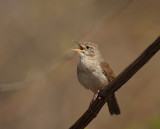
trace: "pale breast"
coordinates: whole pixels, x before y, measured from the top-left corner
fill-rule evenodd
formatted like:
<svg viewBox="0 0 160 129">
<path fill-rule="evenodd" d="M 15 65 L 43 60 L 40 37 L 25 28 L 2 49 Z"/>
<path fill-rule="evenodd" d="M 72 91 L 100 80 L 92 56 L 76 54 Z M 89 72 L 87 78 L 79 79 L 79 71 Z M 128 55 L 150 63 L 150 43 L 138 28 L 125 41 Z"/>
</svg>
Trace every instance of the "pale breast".
<svg viewBox="0 0 160 129">
<path fill-rule="evenodd" d="M 103 74 L 100 66 L 99 63 L 98 63 L 94 61 L 86 62 L 87 61 L 83 62 L 79 62 L 77 69 L 77 74 L 79 82 L 86 88 L 91 90 L 95 93 L 97 92 L 108 84 L 108 81 L 105 75 Z"/>
</svg>

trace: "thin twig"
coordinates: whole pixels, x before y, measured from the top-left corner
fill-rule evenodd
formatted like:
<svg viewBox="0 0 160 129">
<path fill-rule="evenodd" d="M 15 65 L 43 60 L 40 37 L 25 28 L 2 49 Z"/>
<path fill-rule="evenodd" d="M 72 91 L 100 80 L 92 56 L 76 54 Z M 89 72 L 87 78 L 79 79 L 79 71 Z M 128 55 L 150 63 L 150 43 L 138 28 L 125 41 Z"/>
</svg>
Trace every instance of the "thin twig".
<svg viewBox="0 0 160 129">
<path fill-rule="evenodd" d="M 103 106 L 112 94 L 116 91 L 121 88 L 121 86 L 127 82 L 132 76 L 148 62 L 159 50 L 160 48 L 160 37 L 158 37 L 147 49 L 143 51 L 141 55 L 127 67 L 111 82 L 103 89 L 100 91 L 98 96 L 101 96 L 102 99 L 100 101 L 98 98 L 93 102 L 92 103 L 87 110 L 77 121 L 74 125 L 69 128 L 72 129 L 82 129 L 86 127 L 97 115 Z"/>
</svg>

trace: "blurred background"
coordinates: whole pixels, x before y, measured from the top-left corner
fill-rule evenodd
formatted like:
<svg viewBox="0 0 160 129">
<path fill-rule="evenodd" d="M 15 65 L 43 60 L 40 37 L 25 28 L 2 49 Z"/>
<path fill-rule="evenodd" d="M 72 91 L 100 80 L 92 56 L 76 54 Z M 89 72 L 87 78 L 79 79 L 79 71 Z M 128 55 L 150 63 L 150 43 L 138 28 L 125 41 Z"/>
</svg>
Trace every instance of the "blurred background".
<svg viewBox="0 0 160 129">
<path fill-rule="evenodd" d="M 102 54 L 105 59 L 111 66 L 116 75 L 117 75 L 129 64 L 150 44 L 160 35 L 160 1 L 158 0 L 97 0 L 67 0 L 69 1 L 61 0 L 0 0 L 0 90 L 0 129 L 67 129 L 81 116 L 88 107 L 94 93 L 83 88 L 78 82 L 76 74 L 77 56 L 69 50 L 77 47 L 71 40 L 84 41 L 89 41 L 96 42 L 101 50 Z M 97 117 L 88 125 L 87 129 L 152 129 L 160 129 L 160 75 L 160 53 L 157 53 L 139 72 L 116 93 L 122 114 L 118 116 L 110 116 L 106 104 L 102 109 Z"/>
</svg>

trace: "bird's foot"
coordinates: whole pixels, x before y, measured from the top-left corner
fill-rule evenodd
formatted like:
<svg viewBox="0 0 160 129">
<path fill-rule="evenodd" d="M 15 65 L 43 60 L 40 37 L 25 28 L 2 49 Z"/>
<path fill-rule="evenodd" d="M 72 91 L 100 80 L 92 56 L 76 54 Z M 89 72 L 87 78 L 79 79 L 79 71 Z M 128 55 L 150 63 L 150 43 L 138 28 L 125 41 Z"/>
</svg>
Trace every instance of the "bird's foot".
<svg viewBox="0 0 160 129">
<path fill-rule="evenodd" d="M 94 93 L 91 103 L 95 100 L 96 100 L 97 96 L 98 98 L 98 93 L 101 91 L 99 90 L 98 89 L 97 93 Z"/>
<path fill-rule="evenodd" d="M 92 98 L 92 100 L 90 104 L 89 109 L 92 113 L 93 111 L 93 110 L 91 106 L 91 105 L 93 102 L 94 101 L 95 101 L 97 97 L 98 97 L 98 99 L 102 99 L 99 97 L 98 96 L 98 94 L 100 91 L 99 89 L 96 94 L 95 92 Z"/>
</svg>

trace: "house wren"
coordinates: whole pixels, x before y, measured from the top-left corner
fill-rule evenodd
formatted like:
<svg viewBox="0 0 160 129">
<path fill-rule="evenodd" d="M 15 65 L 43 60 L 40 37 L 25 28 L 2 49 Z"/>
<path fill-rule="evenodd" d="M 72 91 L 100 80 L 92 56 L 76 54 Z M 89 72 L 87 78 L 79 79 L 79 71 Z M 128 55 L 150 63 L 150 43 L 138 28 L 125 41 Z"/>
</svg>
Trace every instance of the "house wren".
<svg viewBox="0 0 160 129">
<path fill-rule="evenodd" d="M 99 90 L 100 90 L 103 88 L 111 81 L 115 78 L 115 76 L 112 70 L 109 65 L 105 62 L 101 55 L 99 50 L 97 44 L 89 42 L 83 42 L 73 41 L 78 44 L 79 48 L 80 49 L 73 49 L 74 52 L 75 50 L 78 54 L 78 58 L 77 73 L 78 79 L 81 84 L 86 88 L 91 90 L 94 93 L 93 100 L 95 100 L 98 94 Z M 110 114 L 112 115 L 115 114 L 120 114 L 120 110 L 116 99 L 115 94 L 112 94 L 107 102 Z"/>
</svg>

